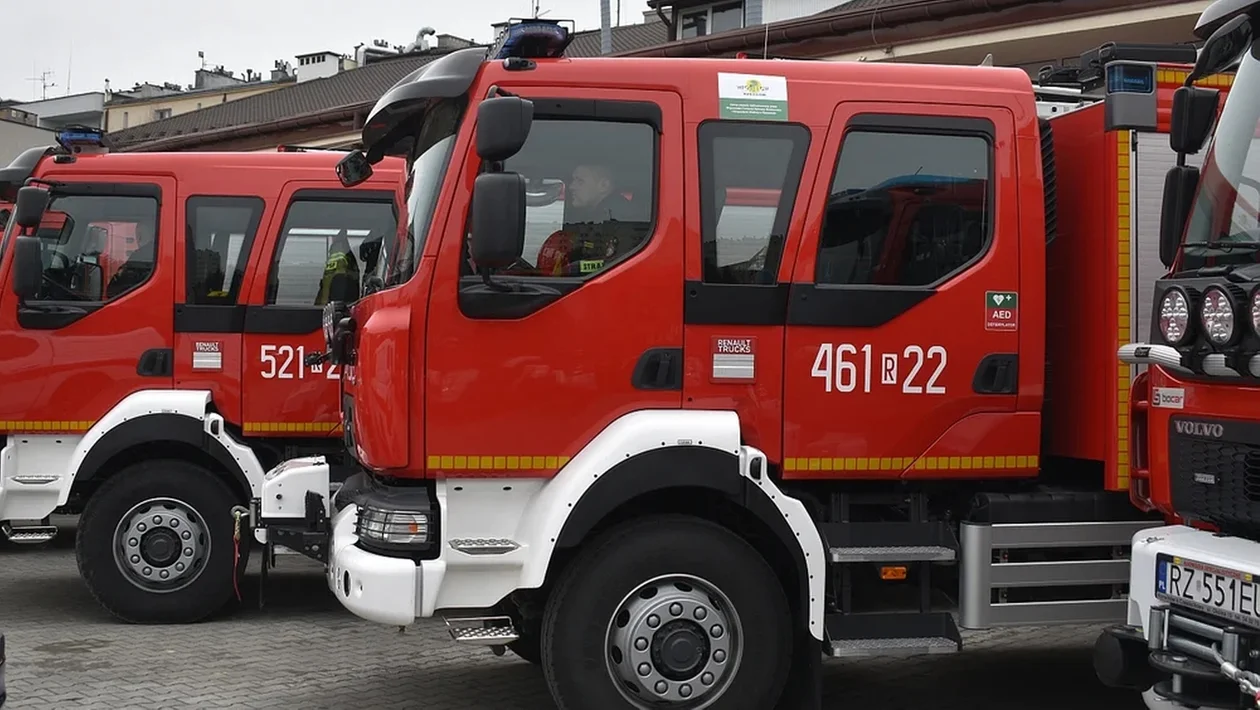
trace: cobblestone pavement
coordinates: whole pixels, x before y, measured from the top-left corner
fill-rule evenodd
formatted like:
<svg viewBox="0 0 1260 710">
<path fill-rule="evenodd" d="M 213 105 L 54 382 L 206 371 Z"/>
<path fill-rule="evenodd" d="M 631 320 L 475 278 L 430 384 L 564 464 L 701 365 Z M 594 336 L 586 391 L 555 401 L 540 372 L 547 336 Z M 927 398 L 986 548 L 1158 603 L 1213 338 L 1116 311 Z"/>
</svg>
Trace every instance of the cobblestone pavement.
<svg viewBox="0 0 1260 710">
<path fill-rule="evenodd" d="M 306 559 L 283 555 L 269 581 L 267 606 L 257 609 L 257 565 L 241 587 L 247 603 L 215 619 L 194 626 L 133 626 L 116 622 L 95 603 L 78 577 L 73 551 L 73 528 L 63 528 L 58 540 L 40 547 L 18 547 L 0 541 L 0 627 L 8 639 L 9 710 L 171 708 L 422 708 L 429 710 L 546 710 L 553 707 L 538 669 L 509 654 L 499 658 L 482 648 L 462 648 L 449 642 L 440 619 L 420 624 L 405 633 L 357 619 L 338 604 L 324 586 L 320 568 Z M 971 635 L 962 655 L 908 662 L 885 659 L 826 663 L 824 705 L 828 708 L 896 710 L 1141 710 L 1138 698 L 1100 687 L 1090 668 L 1093 628 L 1056 629 Z"/>
</svg>

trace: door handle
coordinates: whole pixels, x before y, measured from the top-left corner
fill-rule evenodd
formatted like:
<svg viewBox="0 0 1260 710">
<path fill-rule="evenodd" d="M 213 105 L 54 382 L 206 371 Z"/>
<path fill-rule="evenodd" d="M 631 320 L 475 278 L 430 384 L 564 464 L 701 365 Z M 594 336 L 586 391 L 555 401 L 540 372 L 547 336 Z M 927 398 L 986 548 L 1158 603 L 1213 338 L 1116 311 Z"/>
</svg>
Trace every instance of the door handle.
<svg viewBox="0 0 1260 710">
<path fill-rule="evenodd" d="M 632 387 L 643 390 L 682 390 L 682 348 L 651 348 L 643 353 L 636 364 L 632 377 Z"/>
<path fill-rule="evenodd" d="M 173 349 L 151 349 L 146 351 L 140 356 L 136 369 L 137 375 L 145 377 L 173 377 Z"/>
</svg>

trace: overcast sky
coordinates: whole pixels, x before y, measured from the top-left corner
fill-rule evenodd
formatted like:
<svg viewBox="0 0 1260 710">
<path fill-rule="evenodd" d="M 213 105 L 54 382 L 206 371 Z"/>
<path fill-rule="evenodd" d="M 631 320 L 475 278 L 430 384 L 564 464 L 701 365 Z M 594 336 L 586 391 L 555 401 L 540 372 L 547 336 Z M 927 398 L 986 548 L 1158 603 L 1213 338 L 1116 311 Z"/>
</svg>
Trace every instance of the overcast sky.
<svg viewBox="0 0 1260 710">
<path fill-rule="evenodd" d="M 294 63 L 295 54 L 326 50 L 350 55 L 355 45 L 383 38 L 392 46 L 409 44 L 421 26 L 482 42 L 491 41 L 490 23 L 531 14 L 534 0 L 222 0 L 195 2 L 188 0 L 116 0 L 117 4 L 92 0 L 31 1 L 7 0 L 0 21 L 7 30 L 0 44 L 0 98 L 28 101 L 41 98 L 40 82 L 28 80 L 50 70 L 48 97 L 102 90 L 107 77 L 115 91 L 128 89 L 138 82 L 191 84 L 201 63 L 197 51 L 204 51 L 207 66 L 221 65 L 241 76 L 247 68 L 267 76 L 277 58 Z M 579 30 L 599 28 L 601 0 L 539 0 L 545 17 L 574 20 Z M 642 22 L 646 0 L 621 0 L 622 24 Z M 618 0 L 611 0 L 614 16 Z"/>
</svg>

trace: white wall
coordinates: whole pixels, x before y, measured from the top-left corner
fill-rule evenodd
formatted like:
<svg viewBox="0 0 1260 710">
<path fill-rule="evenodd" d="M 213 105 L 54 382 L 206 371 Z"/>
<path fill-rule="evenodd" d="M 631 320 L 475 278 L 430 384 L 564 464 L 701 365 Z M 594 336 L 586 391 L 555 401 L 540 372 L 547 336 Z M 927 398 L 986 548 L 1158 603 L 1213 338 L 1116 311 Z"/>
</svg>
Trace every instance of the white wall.
<svg viewBox="0 0 1260 710">
<path fill-rule="evenodd" d="M 6 166 L 21 152 L 30 148 L 55 144 L 55 132 L 51 130 L 40 128 L 10 121 L 0 120 L 0 167 Z"/>
</svg>

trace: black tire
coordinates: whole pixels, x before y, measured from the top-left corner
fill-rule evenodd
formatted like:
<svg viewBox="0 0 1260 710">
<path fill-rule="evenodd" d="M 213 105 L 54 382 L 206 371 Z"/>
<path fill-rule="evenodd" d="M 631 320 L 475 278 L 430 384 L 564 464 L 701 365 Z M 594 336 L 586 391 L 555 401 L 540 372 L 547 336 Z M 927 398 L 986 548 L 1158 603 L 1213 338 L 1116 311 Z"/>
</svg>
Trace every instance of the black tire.
<svg viewBox="0 0 1260 710">
<path fill-rule="evenodd" d="M 233 570 L 234 528 L 231 509 L 240 503 L 227 483 L 207 468 L 178 458 L 136 462 L 113 475 L 90 497 L 80 519 L 76 541 L 76 555 L 81 576 L 96 600 L 115 617 L 130 623 L 180 624 L 197 622 L 223 608 L 234 596 L 234 574 L 245 570 L 253 536 L 246 521 L 242 521 L 237 569 Z M 201 526 L 200 541 L 210 540 L 208 550 L 198 566 L 200 570 L 192 581 L 176 591 L 156 592 L 140 587 L 121 568 L 127 562 L 116 560 L 114 544 L 117 527 L 134 506 L 154 498 L 172 498 L 185 504 L 197 514 L 189 518 Z M 160 574 L 160 565 L 153 565 L 154 574 Z M 167 572 L 175 570 L 173 561 Z"/>
<path fill-rule="evenodd" d="M 613 528 L 588 545 L 562 575 L 548 602 L 543 621 L 542 666 L 553 698 L 560 710 L 608 710 L 639 707 L 625 697 L 608 669 L 611 650 L 604 642 L 607 629 L 623 599 L 642 584 L 663 575 L 691 575 L 708 583 L 725 595 L 739 618 L 740 657 L 733 659 L 733 676 L 710 710 L 763 710 L 774 707 L 783 689 L 791 662 L 793 632 L 788 604 L 779 580 L 761 555 L 737 535 L 714 523 L 686 516 L 670 515 L 641 519 Z M 702 686 L 674 677 L 672 687 Z M 691 702 L 701 699 L 693 689 Z"/>
</svg>

